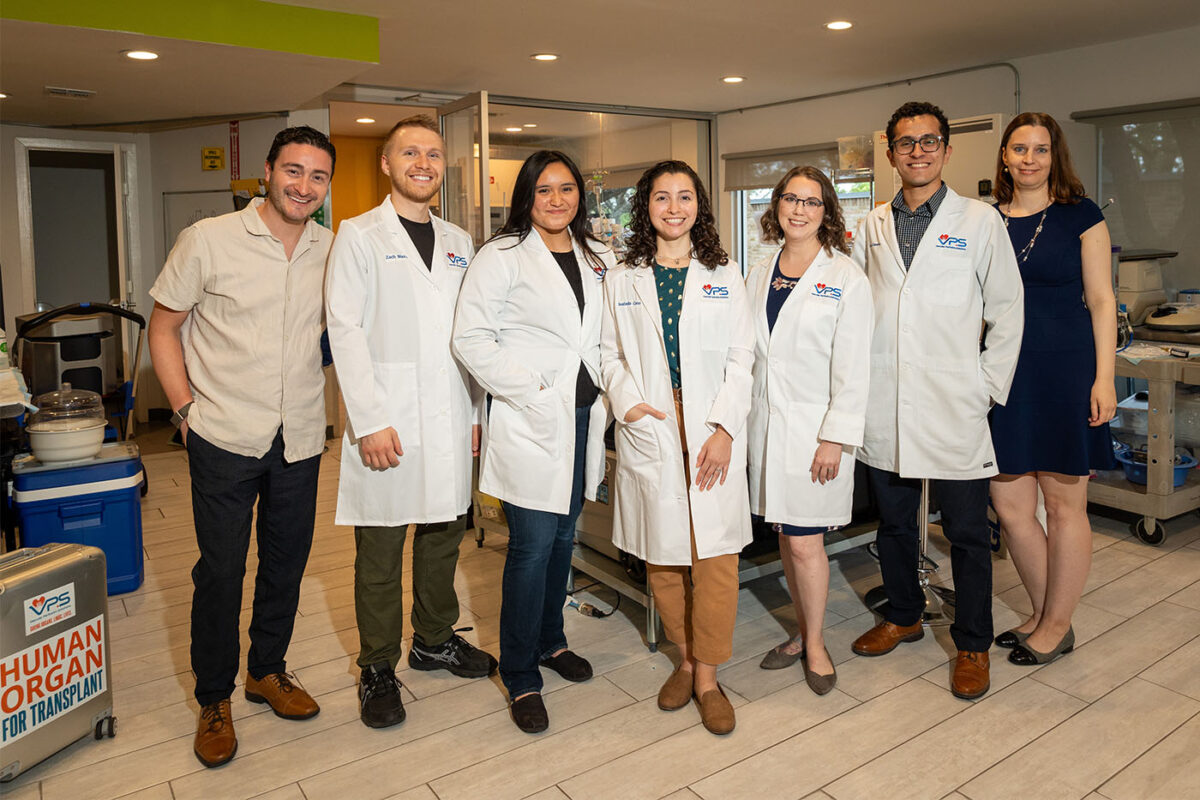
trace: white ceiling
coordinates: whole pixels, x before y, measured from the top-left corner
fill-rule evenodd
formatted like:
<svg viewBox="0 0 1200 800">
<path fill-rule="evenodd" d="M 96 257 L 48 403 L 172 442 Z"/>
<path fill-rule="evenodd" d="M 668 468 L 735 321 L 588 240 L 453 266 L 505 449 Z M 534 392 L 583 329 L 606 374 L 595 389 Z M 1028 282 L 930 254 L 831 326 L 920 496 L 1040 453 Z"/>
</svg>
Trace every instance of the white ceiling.
<svg viewBox="0 0 1200 800">
<path fill-rule="evenodd" d="M 325 103 L 322 95 L 343 84 L 412 88 L 457 95 L 485 88 L 493 94 L 567 101 L 706 111 L 721 111 L 1200 24 L 1200 3 L 1195 0 L 1004 0 L 1000 2 L 949 0 L 849 0 L 839 3 L 803 3 L 796 0 L 691 0 L 685 3 L 656 0 L 607 0 L 603 3 L 532 0 L 461 0 L 420 4 L 390 0 L 275 0 L 282 3 L 363 14 L 379 18 L 381 61 L 379 65 L 33 23 L 0 20 L 0 89 L 11 96 L 0 104 L 0 117 L 4 122 L 80 126 L 239 115 Z M 42 90 L 47 85 L 94 89 L 96 96 L 81 100 L 49 97 Z M 156 62 L 134 63 L 117 54 L 133 47 L 153 48 L 163 56 Z M 822 24 L 836 17 L 850 19 L 856 27 L 840 34 L 825 30 Z M 546 50 L 561 55 L 558 62 L 536 63 L 528 55 Z M 719 79 L 726 74 L 744 75 L 746 83 L 726 86 Z"/>
</svg>

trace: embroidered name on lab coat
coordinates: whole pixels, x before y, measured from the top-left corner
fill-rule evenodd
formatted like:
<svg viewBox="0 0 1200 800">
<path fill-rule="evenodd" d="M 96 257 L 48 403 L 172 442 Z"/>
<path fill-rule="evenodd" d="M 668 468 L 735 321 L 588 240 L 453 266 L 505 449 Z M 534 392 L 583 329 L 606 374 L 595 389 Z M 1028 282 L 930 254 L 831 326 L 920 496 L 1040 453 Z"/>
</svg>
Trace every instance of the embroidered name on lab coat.
<svg viewBox="0 0 1200 800">
<path fill-rule="evenodd" d="M 623 307 L 640 306 L 643 304 L 639 301 L 633 300 L 627 301 L 620 301 L 617 303 L 618 307 Z"/>
<path fill-rule="evenodd" d="M 468 265 L 468 261 L 465 257 L 457 255 L 452 252 L 448 252 L 446 255 L 449 265 L 466 269 Z"/>
<path fill-rule="evenodd" d="M 408 255 L 401 253 L 397 253 L 395 254 L 384 254 L 384 261 L 392 260 L 401 259 L 406 259 Z"/>
</svg>

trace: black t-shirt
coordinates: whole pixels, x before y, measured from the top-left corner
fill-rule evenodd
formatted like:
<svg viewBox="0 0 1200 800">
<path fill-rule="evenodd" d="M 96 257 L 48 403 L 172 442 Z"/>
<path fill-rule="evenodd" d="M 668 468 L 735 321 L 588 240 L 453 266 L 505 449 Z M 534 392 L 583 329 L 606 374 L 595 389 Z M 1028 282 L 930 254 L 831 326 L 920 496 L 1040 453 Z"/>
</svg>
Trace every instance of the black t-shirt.
<svg viewBox="0 0 1200 800">
<path fill-rule="evenodd" d="M 426 267 L 431 270 L 435 240 L 435 235 L 431 221 L 423 222 L 412 221 L 398 214 L 400 220 L 425 263 Z"/>
<path fill-rule="evenodd" d="M 573 251 L 566 252 L 552 252 L 574 293 L 582 320 L 585 303 L 582 284 L 578 261 Z M 575 408 L 582 408 L 591 406 L 599 395 L 599 391 L 590 376 L 585 365 L 581 362 L 577 378 Z"/>
</svg>

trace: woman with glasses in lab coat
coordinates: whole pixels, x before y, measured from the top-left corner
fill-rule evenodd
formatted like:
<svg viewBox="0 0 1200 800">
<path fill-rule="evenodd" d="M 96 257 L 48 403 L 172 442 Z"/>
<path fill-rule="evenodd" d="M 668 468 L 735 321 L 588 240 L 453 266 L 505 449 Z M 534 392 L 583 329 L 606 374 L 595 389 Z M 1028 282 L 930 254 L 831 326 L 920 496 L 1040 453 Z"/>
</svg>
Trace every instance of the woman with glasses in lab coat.
<svg viewBox="0 0 1200 800">
<path fill-rule="evenodd" d="M 798 623 L 798 635 L 769 651 L 759 666 L 779 670 L 802 660 L 808 687 L 821 696 L 836 686 L 836 671 L 824 643 L 822 629 L 828 592 L 829 568 L 822 534 L 850 522 L 853 501 L 855 450 L 863 440 L 874 311 L 868 280 L 850 258 L 843 217 L 834 187 L 826 175 L 814 166 L 798 166 L 789 171 L 773 190 L 770 205 L 761 219 L 763 241 L 783 241 L 782 247 L 754 268 L 747 280 L 756 337 L 753 390 L 748 426 L 750 507 L 778 533 L 780 552 Z"/>
<path fill-rule="evenodd" d="M 668 638 L 680 649 L 680 664 L 659 691 L 658 704 L 664 710 L 680 709 L 696 697 L 705 728 L 716 734 L 729 733 L 735 726 L 734 710 L 716 681 L 716 668 L 730 657 L 738 589 L 738 553 L 751 539 L 747 490 L 745 419 L 749 412 L 753 334 L 741 273 L 720 245 L 708 196 L 693 168 L 680 161 L 663 161 L 646 171 L 636 186 L 626 261 L 606 277 L 601 359 L 604 385 L 616 420 L 616 466 L 613 540 L 617 547 L 646 561 L 649 583 Z"/>
</svg>

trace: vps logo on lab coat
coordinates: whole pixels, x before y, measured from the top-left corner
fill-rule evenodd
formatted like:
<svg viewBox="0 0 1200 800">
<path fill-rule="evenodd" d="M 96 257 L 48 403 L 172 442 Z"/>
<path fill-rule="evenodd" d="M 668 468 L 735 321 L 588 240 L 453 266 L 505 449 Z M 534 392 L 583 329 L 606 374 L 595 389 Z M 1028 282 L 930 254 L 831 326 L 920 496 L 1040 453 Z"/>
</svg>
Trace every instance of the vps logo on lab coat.
<svg viewBox="0 0 1200 800">
<path fill-rule="evenodd" d="M 456 255 L 452 252 L 448 252 L 446 255 L 449 265 L 466 269 L 465 268 L 469 265 L 466 257 Z"/>
<path fill-rule="evenodd" d="M 942 249 L 946 249 L 958 251 L 965 251 L 967 247 L 967 242 L 965 238 L 953 237 L 943 233 L 937 238 L 936 247 Z"/>
<path fill-rule="evenodd" d="M 717 286 L 710 284 L 705 284 L 702 288 L 704 295 L 711 298 L 726 298 L 729 294 L 727 286 Z"/>
<path fill-rule="evenodd" d="M 815 283 L 813 289 L 812 296 L 821 297 L 835 300 L 840 300 L 842 293 L 842 288 L 829 286 L 823 283 Z"/>
</svg>

